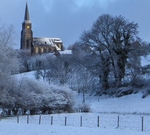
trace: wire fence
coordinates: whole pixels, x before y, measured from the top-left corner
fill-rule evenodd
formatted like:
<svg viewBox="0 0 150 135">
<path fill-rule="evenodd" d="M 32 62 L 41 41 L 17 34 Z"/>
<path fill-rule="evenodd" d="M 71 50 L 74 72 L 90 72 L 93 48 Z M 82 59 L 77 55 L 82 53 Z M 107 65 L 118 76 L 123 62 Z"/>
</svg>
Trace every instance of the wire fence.
<svg viewBox="0 0 150 135">
<path fill-rule="evenodd" d="M 143 131 L 150 131 L 150 116 L 131 115 L 104 114 L 99 114 L 101 115 L 95 114 L 91 114 L 87 113 L 83 114 L 82 113 L 80 114 L 66 114 L 48 115 L 33 115 L 35 116 L 30 115 L 22 116 L 10 117 L 5 119 L 1 119 L 0 122 L 6 120 L 10 122 L 15 122 L 23 124 L 40 124 L 38 125 L 44 124 L 48 124 L 52 126 L 65 126 L 92 127 L 111 128 L 116 128 L 132 130 Z"/>
</svg>

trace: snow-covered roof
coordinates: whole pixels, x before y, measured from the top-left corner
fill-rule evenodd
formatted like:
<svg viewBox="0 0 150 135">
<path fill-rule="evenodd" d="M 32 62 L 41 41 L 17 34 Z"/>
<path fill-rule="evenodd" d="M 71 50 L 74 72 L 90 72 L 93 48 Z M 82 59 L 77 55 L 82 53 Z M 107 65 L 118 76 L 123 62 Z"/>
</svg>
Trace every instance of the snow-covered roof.
<svg viewBox="0 0 150 135">
<path fill-rule="evenodd" d="M 55 48 L 59 51 L 61 51 L 62 40 L 59 38 L 40 38 L 34 37 L 33 40 L 32 45 L 35 46 L 46 46 L 57 47 Z"/>
<path fill-rule="evenodd" d="M 53 45 L 55 43 L 62 43 L 62 40 L 59 38 L 40 38 L 34 37 L 33 40 L 33 46 L 34 44 L 37 45 Z"/>
<path fill-rule="evenodd" d="M 65 50 L 63 51 L 58 52 L 61 54 L 72 54 L 72 50 Z"/>
</svg>

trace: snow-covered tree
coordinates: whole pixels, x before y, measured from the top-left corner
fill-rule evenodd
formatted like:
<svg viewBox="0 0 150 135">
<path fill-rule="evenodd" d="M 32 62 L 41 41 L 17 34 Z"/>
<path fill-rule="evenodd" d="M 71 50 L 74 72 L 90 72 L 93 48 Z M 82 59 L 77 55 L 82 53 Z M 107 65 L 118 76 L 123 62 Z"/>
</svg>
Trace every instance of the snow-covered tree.
<svg viewBox="0 0 150 135">
<path fill-rule="evenodd" d="M 17 58 L 18 53 L 13 49 L 13 47 L 15 44 L 15 40 L 14 35 L 15 37 L 15 31 L 13 25 L 8 26 L 8 27 L 4 25 L 1 25 L 0 28 L 0 49 L 1 47 L 0 52 L 0 74 L 6 74 L 4 73 L 10 74 L 18 71 L 19 67 L 19 62 Z"/>
<path fill-rule="evenodd" d="M 0 27 L 0 61 L 0 106 L 2 107 L 7 106 L 7 108 L 11 108 L 14 104 L 15 100 L 12 96 L 11 98 L 11 90 L 14 89 L 15 81 L 12 75 L 19 72 L 19 68 L 20 64 L 18 57 L 18 54 L 12 47 L 14 44 L 15 43 L 14 38 L 14 34 L 15 34 L 13 26 L 6 27 L 3 25 L 1 26 Z"/>
<path fill-rule="evenodd" d="M 115 86 L 119 87 L 122 83 L 122 79 L 124 78 L 125 74 L 125 70 L 129 54 L 133 51 L 132 45 L 137 39 L 138 30 L 137 32 L 138 25 L 136 23 L 128 21 L 128 20 L 121 16 L 118 16 L 114 17 L 107 14 L 99 17 L 98 18 L 93 25 L 90 31 L 84 31 L 81 37 L 81 43 L 88 46 L 94 49 L 92 50 L 96 52 L 96 55 L 98 51 L 99 62 L 100 74 L 98 74 L 101 80 L 102 86 L 104 89 L 108 86 L 110 71 L 112 71 L 114 75 L 113 76 L 115 81 L 114 82 Z"/>
<path fill-rule="evenodd" d="M 28 111 L 30 114 L 45 113 L 50 113 L 67 112 L 71 112 L 73 111 L 74 99 L 70 89 L 66 87 L 62 87 L 50 85 L 31 79 L 27 78 L 21 78 L 19 77 L 18 79 L 13 76 L 13 79 L 9 78 L 7 82 L 10 84 L 4 87 L 3 82 L 0 83 L 0 89 L 1 87 L 0 96 L 1 94 L 0 103 L 1 108 L 2 106 L 3 112 L 4 114 L 9 115 L 14 114 L 12 115 L 22 114 L 26 114 Z"/>
</svg>

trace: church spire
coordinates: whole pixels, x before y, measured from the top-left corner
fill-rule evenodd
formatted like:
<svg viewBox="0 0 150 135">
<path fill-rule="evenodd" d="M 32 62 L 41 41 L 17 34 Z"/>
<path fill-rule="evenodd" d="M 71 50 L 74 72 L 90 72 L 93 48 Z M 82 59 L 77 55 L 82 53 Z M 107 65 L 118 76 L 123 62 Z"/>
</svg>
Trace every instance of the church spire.
<svg viewBox="0 0 150 135">
<path fill-rule="evenodd" d="M 28 6 L 26 2 L 25 14 L 24 20 L 30 20 L 29 15 Z"/>
<path fill-rule="evenodd" d="M 21 39 L 21 47 L 19 48 L 24 49 L 31 49 L 32 42 L 33 38 L 32 25 L 31 20 L 30 22 L 28 7 L 27 3 L 26 2 L 25 13 L 24 20 L 22 24 Z"/>
</svg>

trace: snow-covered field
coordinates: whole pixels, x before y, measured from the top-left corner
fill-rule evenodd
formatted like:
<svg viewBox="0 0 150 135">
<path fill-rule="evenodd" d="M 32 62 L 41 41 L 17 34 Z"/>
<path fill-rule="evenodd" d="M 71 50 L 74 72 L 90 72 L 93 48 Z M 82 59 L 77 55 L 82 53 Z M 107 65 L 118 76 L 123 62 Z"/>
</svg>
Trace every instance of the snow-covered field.
<svg viewBox="0 0 150 135">
<path fill-rule="evenodd" d="M 29 122 L 27 125 L 27 116 L 19 116 L 19 123 L 17 123 L 17 117 L 13 117 L 2 119 L 0 121 L 0 135 L 149 135 L 150 133 L 150 96 L 142 99 L 142 94 L 135 94 L 131 95 L 118 98 L 102 97 L 98 97 L 86 96 L 86 104 L 90 105 L 91 109 L 91 113 L 83 113 L 67 114 L 41 115 L 41 122 L 39 125 L 39 120 L 40 116 L 29 116 Z M 25 77 L 34 78 L 34 72 L 31 73 L 18 75 L 19 78 Z M 149 63 L 149 56 L 143 61 L 142 65 Z M 78 98 L 79 103 L 82 103 L 82 94 Z M 142 130 L 142 117 L 143 119 L 143 133 Z M 119 117 L 119 128 L 118 125 L 118 115 Z M 82 124 L 81 121 L 81 115 L 82 117 Z M 98 121 L 98 116 L 99 118 L 99 124 Z M 65 119 L 66 121 L 66 127 L 65 124 Z"/>
<path fill-rule="evenodd" d="M 17 117 L 11 117 L 6 119 L 1 119 L 0 124 L 0 135 L 128 135 L 150 135 L 150 114 L 149 116 L 150 110 L 150 97 L 143 99 L 141 98 L 142 94 L 135 94 L 137 95 L 132 95 L 119 98 L 95 97 L 86 97 L 86 103 L 90 105 L 92 112 L 90 113 L 83 113 L 67 114 L 41 115 L 41 122 L 39 125 L 39 116 L 29 116 L 29 124 L 27 124 L 27 116 L 19 116 L 19 123 L 17 123 Z M 144 118 L 143 127 L 143 133 L 142 130 L 142 117 Z M 119 117 L 119 126 L 117 129 L 118 123 L 118 115 Z M 98 115 L 99 117 L 99 128 L 98 125 Z M 65 117 L 66 119 L 66 127 L 65 124 Z M 81 121 L 81 115 L 82 117 L 82 124 Z"/>
<path fill-rule="evenodd" d="M 0 135 L 149 135 L 149 133 L 147 132 L 129 131 L 130 130 L 114 129 L 100 128 L 96 128 L 78 127 L 74 127 L 70 126 L 66 127 L 62 126 L 58 126 L 40 125 L 35 125 L 15 124 L 11 124 L 7 123 L 4 124 L 0 123 L 1 131 L 0 130 Z"/>
</svg>

